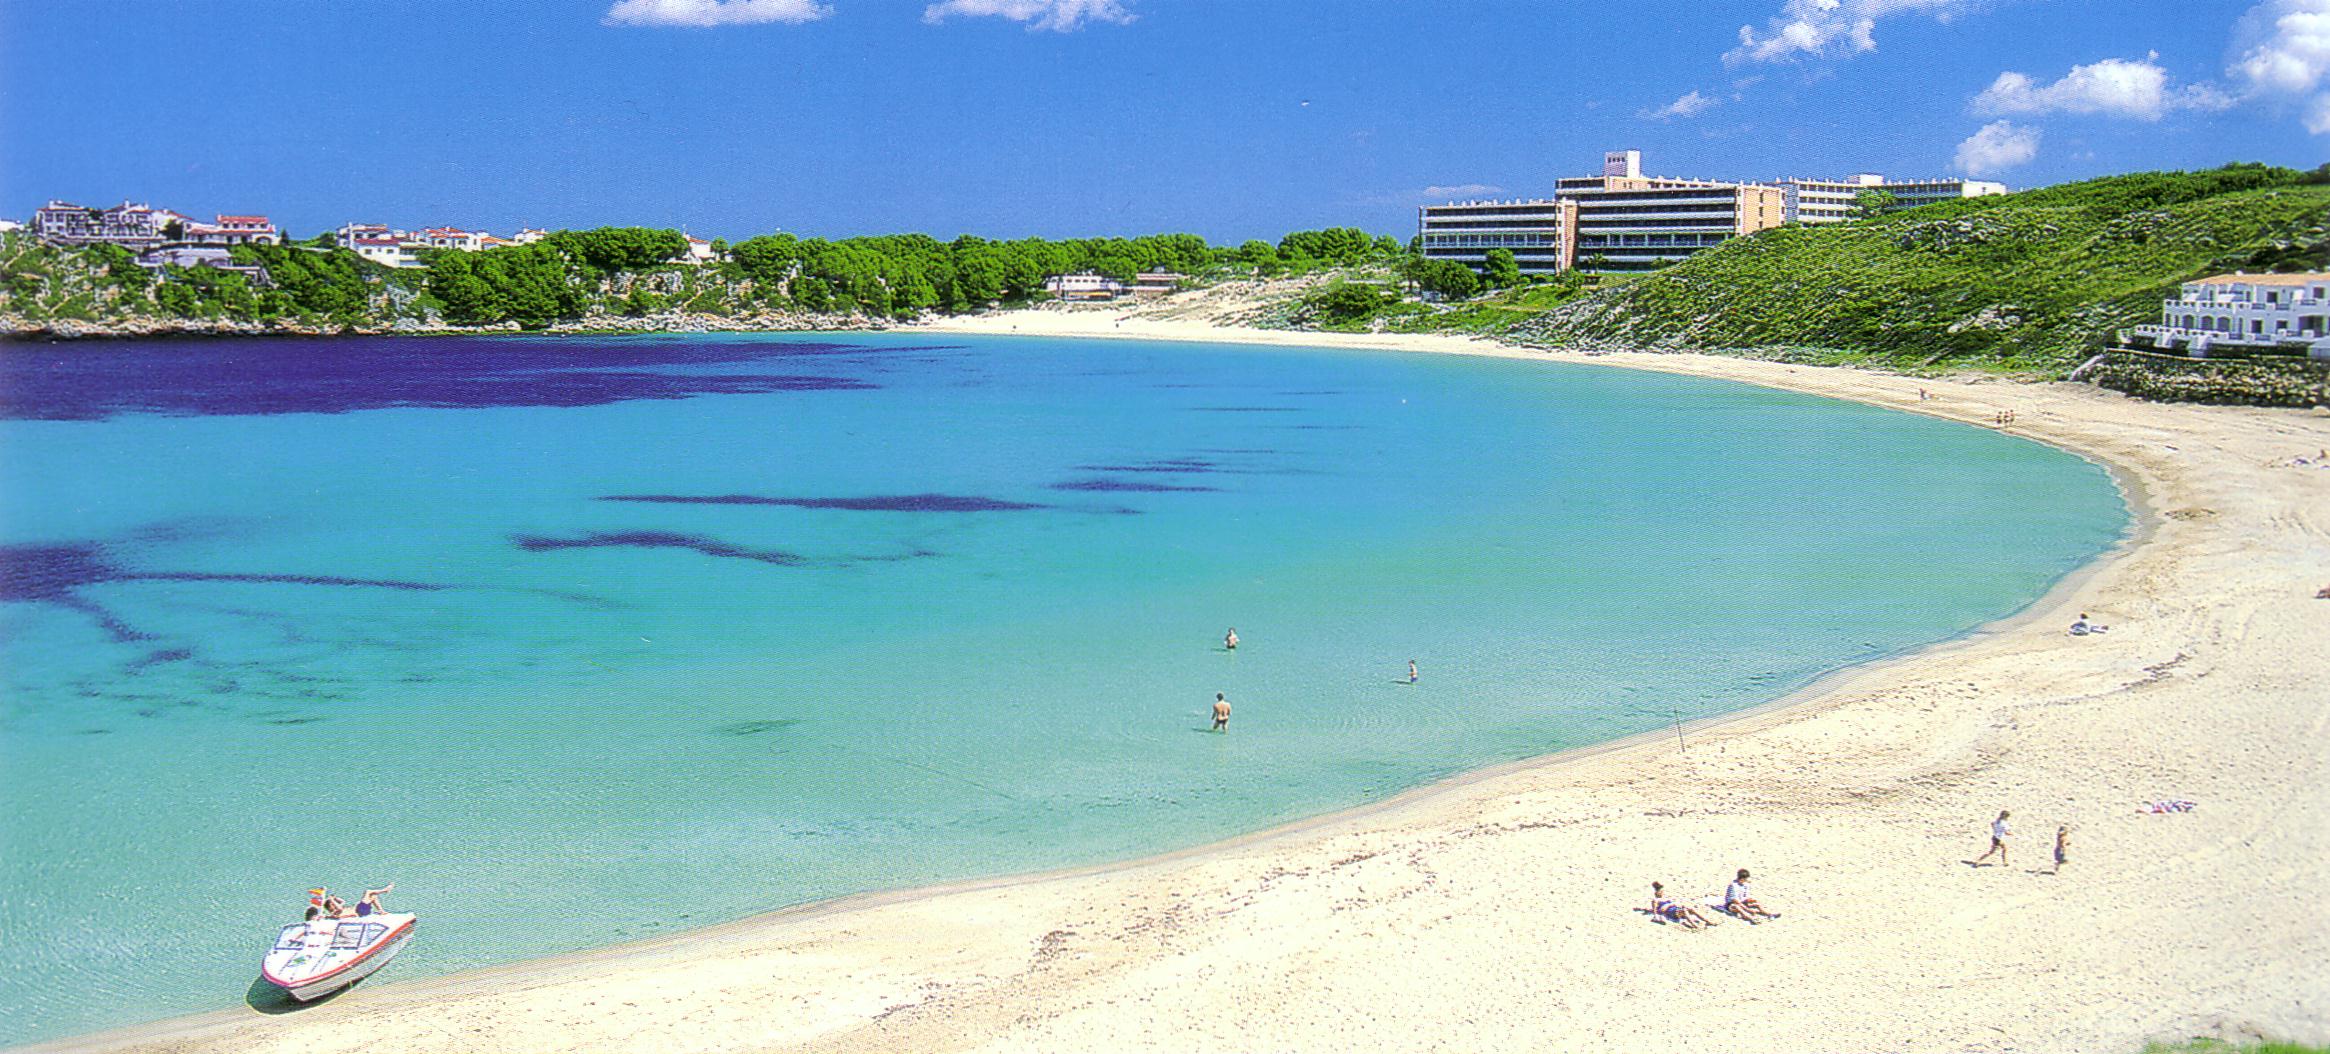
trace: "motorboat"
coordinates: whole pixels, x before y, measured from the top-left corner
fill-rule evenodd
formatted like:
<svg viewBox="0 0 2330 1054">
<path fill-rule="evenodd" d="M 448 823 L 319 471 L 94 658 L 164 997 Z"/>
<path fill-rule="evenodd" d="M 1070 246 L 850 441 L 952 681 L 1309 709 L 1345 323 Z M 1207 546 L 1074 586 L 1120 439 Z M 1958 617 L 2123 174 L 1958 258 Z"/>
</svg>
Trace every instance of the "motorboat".
<svg viewBox="0 0 2330 1054">
<path fill-rule="evenodd" d="M 368 915 L 337 918 L 326 917 L 284 926 L 262 962 L 262 977 L 304 1003 L 354 984 L 385 966 L 413 935 L 418 920 L 415 914 L 375 912 Z"/>
</svg>

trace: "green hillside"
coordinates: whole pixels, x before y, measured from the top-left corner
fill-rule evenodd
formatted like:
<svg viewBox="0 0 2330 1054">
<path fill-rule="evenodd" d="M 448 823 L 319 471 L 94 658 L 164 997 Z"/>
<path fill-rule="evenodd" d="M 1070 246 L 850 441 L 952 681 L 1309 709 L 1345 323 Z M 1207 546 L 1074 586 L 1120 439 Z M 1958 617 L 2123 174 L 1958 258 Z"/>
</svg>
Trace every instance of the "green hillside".
<svg viewBox="0 0 2330 1054">
<path fill-rule="evenodd" d="M 1545 346 L 1686 348 L 1815 361 L 1868 361 L 1899 369 L 1979 367 L 2056 374 L 2101 348 L 2117 329 L 2158 320 L 2160 301 L 2184 280 L 2220 271 L 2313 269 L 2330 266 L 2330 165 L 2309 174 L 2249 164 L 2201 172 L 2130 174 L 1994 197 L 1948 202 L 1833 226 L 1781 228 L 1730 241 L 1673 267 L 1604 289 L 1515 322 L 1507 338 Z"/>
</svg>

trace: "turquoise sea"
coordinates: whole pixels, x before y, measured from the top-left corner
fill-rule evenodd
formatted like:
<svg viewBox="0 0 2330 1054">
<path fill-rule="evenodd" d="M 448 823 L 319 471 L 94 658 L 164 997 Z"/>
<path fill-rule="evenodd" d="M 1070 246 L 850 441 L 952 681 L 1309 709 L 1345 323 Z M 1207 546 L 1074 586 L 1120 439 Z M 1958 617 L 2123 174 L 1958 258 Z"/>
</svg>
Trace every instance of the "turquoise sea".
<svg viewBox="0 0 2330 1054">
<path fill-rule="evenodd" d="M 667 933 L 838 894 L 1150 855 L 1377 799 L 1451 774 L 1770 702 L 1829 670 L 1947 638 L 2015 611 L 2116 542 L 2129 516 L 2106 473 L 2080 458 L 1985 429 L 1730 383 L 1583 366 L 1425 355 L 891 333 L 852 335 L 134 342 L 0 347 L 0 1044 L 242 1004 L 268 939 L 319 883 L 349 894 L 394 880 L 391 907 L 421 913 L 421 934 L 381 982 Z M 1236 706 L 1228 735 L 1206 731 L 1215 691 Z"/>
</svg>

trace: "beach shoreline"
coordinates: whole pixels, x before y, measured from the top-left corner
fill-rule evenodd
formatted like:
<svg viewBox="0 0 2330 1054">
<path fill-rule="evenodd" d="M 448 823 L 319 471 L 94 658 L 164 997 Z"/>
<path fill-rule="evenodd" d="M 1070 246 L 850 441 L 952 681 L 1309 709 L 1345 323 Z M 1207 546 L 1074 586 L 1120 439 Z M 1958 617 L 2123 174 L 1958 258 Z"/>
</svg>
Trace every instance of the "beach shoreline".
<svg viewBox="0 0 2330 1054">
<path fill-rule="evenodd" d="M 1024 311 L 923 324 L 927 331 L 1124 338 L 1453 353 L 1658 370 L 1779 387 L 1974 423 L 2013 408 L 2014 431 L 2110 468 L 2134 516 L 2126 538 L 2014 615 L 1920 650 L 1839 669 L 1771 704 L 1682 726 L 1690 746 L 1676 753 L 1668 730 L 1469 772 L 1374 803 L 1191 849 L 1112 864 L 839 898 L 681 934 L 478 971 L 369 988 L 298 1014 L 268 1017 L 245 1008 L 85 1035 L 31 1050 L 1148 1049 L 1397 1047 L 1423 1033 L 1457 1050 L 1565 1043 L 1575 1049 L 2084 1050 L 2192 1031 L 2330 1039 L 2320 962 L 2330 961 L 2330 924 L 2248 917 L 2238 898 L 2148 935 L 2121 934 L 2084 904 L 2071 913 L 1954 862 L 1998 800 L 2038 798 L 2048 775 L 2079 786 L 2046 809 L 2078 817 L 2081 851 L 2103 860 L 2143 839 L 2108 817 L 2119 782 L 2044 762 L 2084 751 L 2090 770 L 2126 754 L 2189 768 L 2188 754 L 2241 754 L 2221 788 L 2164 788 L 2210 803 L 2175 832 L 2206 836 L 2259 811 L 2300 827 L 2264 851 L 2255 832 L 2194 858 L 2175 884 L 2240 895 L 2217 870 L 2264 868 L 2263 902 L 2304 905 L 2330 889 L 2303 864 L 2324 847 L 2323 761 L 2305 745 L 2330 719 L 2330 704 L 2305 694 L 2325 664 L 2301 645 L 2329 621 L 2330 603 L 2250 601 L 2229 636 L 2226 605 L 2192 598 L 2193 587 L 2229 572 L 2246 598 L 2278 570 L 2296 599 L 2330 576 L 2330 474 L 2272 462 L 2330 444 L 2330 415 L 2146 404 L 2076 386 L 1940 380 L 1669 353 L 1551 353 L 1462 338 L 1250 330 L 1092 312 Z M 1775 930 L 1732 923 L 1698 937 L 1670 932 L 1627 911 L 1658 873 L 1703 884 L 1728 861 L 1753 856 L 1793 911 Z M 1918 996 L 1898 970 L 1956 940 L 2007 942 L 2033 971 L 2057 958 L 2125 957 L 2121 969 Z M 2123 718 L 2118 702 L 2175 715 L 2200 666 L 2263 668 L 2268 681 L 2199 729 Z M 1851 970 L 1807 977 L 1801 964 L 1869 928 L 1830 906 L 1861 895 L 1908 907 L 1899 932 L 1850 957 Z M 2178 914 L 2150 885 L 2118 886 L 2098 868 L 2079 900 Z M 2194 937 L 2272 935 L 2275 962 L 2193 952 Z M 1748 1013 L 1663 1014 L 1658 993 L 1697 977 L 1693 1003 Z M 2083 609 L 2120 624 L 2107 638 L 2068 638 L 2054 625 Z M 2200 995 L 2191 1007 L 2145 997 L 2162 970 Z M 1909 886 L 1869 871 L 1941 846 L 1948 861 L 1917 860 Z M 1761 861 L 1775 853 L 1823 860 L 1809 878 Z M 1549 914 L 1578 931 L 1509 938 Z M 1907 789 L 1980 800 L 1940 812 Z M 1922 1030 L 1887 1034 L 1882 1017 L 1920 1013 Z M 2036 814 L 2017 850 L 2041 852 Z M 2005 712 L 1986 700 L 2003 693 L 2031 695 Z M 1154 1000 L 1157 991 L 1188 993 L 1186 1009 Z M 2027 925 L 1995 934 L 1981 924 L 2000 917 Z M 2162 436 L 2211 448 L 2205 462 Z M 1948 905 L 1919 904 L 1928 883 Z M 2181 640 L 2170 627 L 2215 627 Z M 1488 1005 L 1527 1007 L 1492 1020 Z"/>
</svg>

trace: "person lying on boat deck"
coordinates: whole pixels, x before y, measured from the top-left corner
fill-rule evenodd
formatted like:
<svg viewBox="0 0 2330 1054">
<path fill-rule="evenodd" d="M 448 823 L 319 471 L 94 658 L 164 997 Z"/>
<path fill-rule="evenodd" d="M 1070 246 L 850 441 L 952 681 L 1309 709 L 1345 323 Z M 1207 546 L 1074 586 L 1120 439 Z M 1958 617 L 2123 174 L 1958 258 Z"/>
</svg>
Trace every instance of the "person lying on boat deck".
<svg viewBox="0 0 2330 1054">
<path fill-rule="evenodd" d="M 361 897 L 353 913 L 359 917 L 385 912 L 379 898 L 395 889 L 393 882 L 385 887 L 377 889 L 368 889 Z"/>
</svg>

